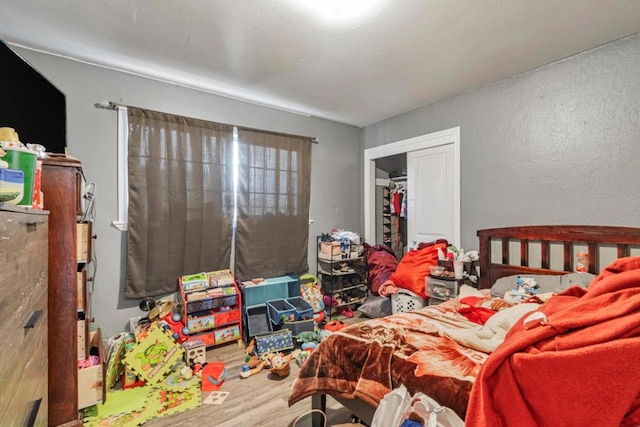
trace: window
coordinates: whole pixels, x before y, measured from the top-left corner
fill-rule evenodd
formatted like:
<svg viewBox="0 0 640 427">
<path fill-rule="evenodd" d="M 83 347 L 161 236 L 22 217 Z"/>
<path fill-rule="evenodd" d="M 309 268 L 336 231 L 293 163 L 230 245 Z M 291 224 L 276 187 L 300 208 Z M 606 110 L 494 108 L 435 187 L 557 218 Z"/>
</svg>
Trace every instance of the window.
<svg viewBox="0 0 640 427">
<path fill-rule="evenodd" d="M 268 277 L 293 272 L 308 272 L 307 255 L 311 139 L 241 128 L 129 107 L 126 111 L 127 131 L 120 134 L 120 159 L 119 190 L 127 195 L 128 201 L 119 207 L 119 225 L 127 228 L 127 267 L 125 296 L 135 298 L 165 294 L 176 291 L 177 276 L 198 272 L 230 268 L 235 270 L 238 278 Z"/>
<path fill-rule="evenodd" d="M 236 241 L 236 273 L 240 278 L 269 277 L 282 275 L 288 272 L 302 273 L 308 271 L 307 251 L 311 160 L 311 140 L 303 138 L 248 129 L 238 128 L 238 166 L 237 211 L 238 219 Z"/>
</svg>

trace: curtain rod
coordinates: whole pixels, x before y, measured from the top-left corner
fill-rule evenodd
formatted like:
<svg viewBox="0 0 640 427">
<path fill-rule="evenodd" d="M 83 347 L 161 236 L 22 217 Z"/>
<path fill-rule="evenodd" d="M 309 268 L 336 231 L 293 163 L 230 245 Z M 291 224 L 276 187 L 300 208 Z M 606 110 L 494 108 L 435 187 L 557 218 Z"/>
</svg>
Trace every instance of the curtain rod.
<svg viewBox="0 0 640 427">
<path fill-rule="evenodd" d="M 239 129 L 251 131 L 254 131 L 290 137 L 303 138 L 311 139 L 311 143 L 319 144 L 319 140 L 315 137 L 303 136 L 299 135 L 280 132 L 266 130 L 241 126 L 225 124 L 226 125 L 233 126 Z M 116 110 L 119 108 L 126 108 L 129 106 L 122 104 L 116 103 L 109 101 L 104 100 L 95 103 L 93 107 L 97 108 L 111 110 Z M 139 107 L 132 107 L 135 108 L 143 109 Z"/>
</svg>

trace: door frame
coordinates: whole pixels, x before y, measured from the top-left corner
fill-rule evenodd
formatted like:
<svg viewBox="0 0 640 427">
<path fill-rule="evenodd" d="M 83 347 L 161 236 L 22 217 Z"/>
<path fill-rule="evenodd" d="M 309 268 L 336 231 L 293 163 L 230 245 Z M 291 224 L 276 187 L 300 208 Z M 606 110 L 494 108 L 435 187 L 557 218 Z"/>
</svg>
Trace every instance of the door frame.
<svg viewBox="0 0 640 427">
<path fill-rule="evenodd" d="M 454 219 L 454 236 L 447 240 L 452 244 L 460 247 L 460 193 L 460 126 L 411 138 L 371 148 L 364 150 L 364 242 L 375 242 L 375 198 L 376 176 L 375 159 L 425 149 L 448 144 L 453 144 L 454 150 Z"/>
</svg>

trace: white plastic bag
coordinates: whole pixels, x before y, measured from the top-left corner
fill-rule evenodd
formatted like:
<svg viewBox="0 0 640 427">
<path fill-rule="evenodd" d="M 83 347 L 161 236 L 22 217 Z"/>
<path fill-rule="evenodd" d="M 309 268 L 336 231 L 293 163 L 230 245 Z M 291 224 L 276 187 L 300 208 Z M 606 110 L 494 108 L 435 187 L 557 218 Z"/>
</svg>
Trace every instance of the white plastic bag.
<svg viewBox="0 0 640 427">
<path fill-rule="evenodd" d="M 371 427 L 399 427 L 405 419 L 407 419 L 412 412 L 417 414 L 425 421 L 424 427 L 464 427 L 464 422 L 452 409 L 442 406 L 436 401 L 423 393 L 418 393 L 412 397 L 408 392 L 405 386 L 402 385 L 398 388 L 393 390 L 383 397 L 374 415 Z"/>
<path fill-rule="evenodd" d="M 380 402 L 374 414 L 372 421 L 371 427 L 398 427 L 402 421 L 401 417 L 404 412 L 410 405 L 411 401 L 411 397 L 404 385 L 402 385 L 398 388 L 394 389 L 390 392 L 386 394 Z"/>
<path fill-rule="evenodd" d="M 398 426 L 413 412 L 419 415 L 425 422 L 423 427 L 464 427 L 464 421 L 451 409 L 441 405 L 436 401 L 423 393 L 419 392 L 412 398 L 410 403 L 401 416 Z"/>
</svg>

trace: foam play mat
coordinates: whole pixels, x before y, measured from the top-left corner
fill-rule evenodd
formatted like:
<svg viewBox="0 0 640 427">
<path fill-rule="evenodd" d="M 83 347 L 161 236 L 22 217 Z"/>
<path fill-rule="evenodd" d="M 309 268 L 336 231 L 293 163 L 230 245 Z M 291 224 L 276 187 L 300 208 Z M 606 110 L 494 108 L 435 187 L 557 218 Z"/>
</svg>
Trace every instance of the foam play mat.
<svg viewBox="0 0 640 427">
<path fill-rule="evenodd" d="M 150 411 L 147 410 L 147 402 L 150 398 L 151 387 L 137 387 L 129 389 L 113 391 L 108 393 L 104 404 L 95 405 L 85 410 L 84 415 L 84 425 L 91 427 L 101 427 L 105 426 L 124 427 L 135 427 L 149 420 Z"/>
<path fill-rule="evenodd" d="M 144 337 L 140 339 L 139 343 L 126 354 L 124 361 L 127 367 L 150 385 L 154 385 L 164 380 L 175 365 L 182 360 L 184 350 L 163 328 L 155 326 Z"/>
<path fill-rule="evenodd" d="M 187 410 L 198 408 L 201 404 L 201 394 L 199 381 L 194 381 L 187 387 L 175 388 L 168 390 L 149 386 L 137 387 L 129 389 L 115 391 L 108 393 L 105 404 L 96 405 L 85 412 L 84 425 L 90 427 L 134 427 L 139 426 L 152 419 L 167 416 Z"/>
</svg>

